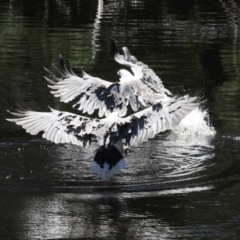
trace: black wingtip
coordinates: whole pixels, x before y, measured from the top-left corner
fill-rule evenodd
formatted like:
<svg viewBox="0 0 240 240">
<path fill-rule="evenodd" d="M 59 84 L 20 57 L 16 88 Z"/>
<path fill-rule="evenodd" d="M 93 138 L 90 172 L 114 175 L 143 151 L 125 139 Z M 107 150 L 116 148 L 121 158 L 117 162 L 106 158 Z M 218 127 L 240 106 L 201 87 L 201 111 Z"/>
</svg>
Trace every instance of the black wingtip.
<svg viewBox="0 0 240 240">
<path fill-rule="evenodd" d="M 118 49 L 116 44 L 113 38 L 111 37 L 110 36 L 111 44 L 111 51 L 113 56 L 116 56 L 114 55 L 118 53 Z"/>
</svg>

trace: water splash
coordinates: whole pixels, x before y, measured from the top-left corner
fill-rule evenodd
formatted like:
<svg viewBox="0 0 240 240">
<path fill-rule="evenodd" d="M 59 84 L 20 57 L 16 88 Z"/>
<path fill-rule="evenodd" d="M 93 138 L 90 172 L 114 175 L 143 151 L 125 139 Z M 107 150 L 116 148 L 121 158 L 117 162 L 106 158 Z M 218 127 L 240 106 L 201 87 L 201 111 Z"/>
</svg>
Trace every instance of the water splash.
<svg viewBox="0 0 240 240">
<path fill-rule="evenodd" d="M 209 116 L 208 111 L 200 108 L 198 108 L 194 110 L 184 118 L 178 126 L 174 128 L 172 136 L 172 138 L 176 138 L 177 136 L 177 140 L 186 144 L 192 144 L 209 145 L 211 139 L 215 136 L 216 132 L 213 126 L 210 125 Z"/>
</svg>

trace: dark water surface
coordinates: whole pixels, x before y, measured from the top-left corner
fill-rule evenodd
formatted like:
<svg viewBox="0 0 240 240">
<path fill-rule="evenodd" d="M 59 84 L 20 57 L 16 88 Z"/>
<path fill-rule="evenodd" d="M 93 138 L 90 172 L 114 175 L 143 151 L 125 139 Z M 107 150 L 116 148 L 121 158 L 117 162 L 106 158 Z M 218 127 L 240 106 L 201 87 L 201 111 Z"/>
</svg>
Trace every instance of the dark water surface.
<svg viewBox="0 0 240 240">
<path fill-rule="evenodd" d="M 233 0 L 195 0 L 189 1 L 169 0 L 131 0 L 127 1 L 101 0 L 55 0 L 49 1 L 1 0 L 0 8 L 0 137 L 0 239 L 73 239 L 77 238 L 102 239 L 238 239 L 240 232 L 240 59 L 240 3 Z M 61 103 L 50 94 L 45 80 L 43 66 L 52 69 L 51 63 L 57 63 L 59 53 L 69 59 L 75 72 L 80 75 L 82 68 L 91 75 L 111 81 L 117 81 L 116 72 L 122 67 L 113 61 L 109 46 L 109 37 L 114 37 L 119 46 L 128 46 L 134 55 L 152 68 L 161 78 L 167 88 L 175 94 L 187 93 L 193 95 L 205 86 L 205 107 L 208 111 L 210 125 L 216 130 L 216 135 L 206 136 L 182 137 L 170 133 L 166 133 L 136 147 L 127 159 L 127 167 L 108 182 L 103 182 L 89 171 L 92 155 L 96 148 L 94 144 L 87 149 L 69 145 L 57 145 L 41 139 L 41 135 L 31 136 L 18 126 L 4 120 L 9 116 L 5 109 L 12 109 L 15 101 L 24 101 L 30 108 L 40 111 L 48 111 L 47 106 L 66 111 L 74 111 L 69 104 Z"/>
</svg>

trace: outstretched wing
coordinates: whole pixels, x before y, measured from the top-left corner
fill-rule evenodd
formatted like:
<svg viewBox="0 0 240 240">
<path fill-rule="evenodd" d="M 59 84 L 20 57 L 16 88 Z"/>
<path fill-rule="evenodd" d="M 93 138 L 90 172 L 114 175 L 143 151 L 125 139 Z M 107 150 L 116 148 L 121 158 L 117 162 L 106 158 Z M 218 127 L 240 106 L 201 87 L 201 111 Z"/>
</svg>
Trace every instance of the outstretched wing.
<svg viewBox="0 0 240 240">
<path fill-rule="evenodd" d="M 57 77 L 45 67 L 45 70 L 51 75 L 51 79 L 44 77 L 51 85 L 47 85 L 52 89 L 51 93 L 56 97 L 60 97 L 60 101 L 64 102 L 66 103 L 75 99 L 77 100 L 73 107 L 91 115 L 97 108 L 99 117 L 108 116 L 112 112 L 118 111 L 119 116 L 125 116 L 127 112 L 127 108 L 129 104 L 134 111 L 138 111 L 140 107 L 145 104 L 144 101 L 146 99 L 146 105 L 155 100 L 156 96 L 143 84 L 133 79 L 126 81 L 122 81 L 115 83 L 109 82 L 96 77 L 93 77 L 84 72 L 82 78 L 75 75 L 71 68 L 68 61 L 65 62 L 60 55 L 60 62 L 61 70 L 54 66 L 62 77 Z M 145 99 L 142 95 L 146 95 Z"/>
<path fill-rule="evenodd" d="M 141 142 L 146 141 L 150 138 L 152 138 L 157 134 L 166 130 L 172 129 L 179 124 L 184 117 L 199 106 L 198 99 L 197 97 L 193 97 L 186 99 L 180 100 L 172 99 L 168 101 L 162 103 L 156 103 L 150 107 L 143 110 L 130 116 L 131 118 L 131 122 L 128 127 L 128 129 L 124 132 L 127 146 L 128 145 L 135 145 Z M 121 128 L 118 136 L 121 136 Z"/>
<path fill-rule="evenodd" d="M 115 100 L 115 96 L 119 88 L 118 83 L 112 83 L 101 79 L 96 77 L 93 77 L 84 72 L 82 78 L 77 76 L 72 70 L 67 60 L 66 64 L 60 55 L 60 63 L 61 69 L 58 69 L 54 64 L 54 66 L 62 77 L 55 76 L 52 72 L 45 68 L 46 71 L 51 75 L 51 79 L 44 77 L 51 85 L 47 86 L 52 89 L 51 93 L 56 97 L 60 97 L 60 101 L 67 103 L 75 99 L 77 100 L 73 107 L 77 107 L 77 109 L 87 113 L 92 114 L 97 108 L 99 111 L 99 115 L 100 117 L 109 115 L 112 111 L 116 111 L 123 112 L 123 114 L 127 112 L 126 106 L 122 106 L 121 102 Z"/>
<path fill-rule="evenodd" d="M 87 147 L 91 142 L 94 135 L 93 133 L 87 133 L 85 127 L 87 122 L 92 121 L 89 118 L 66 112 L 61 112 L 50 108 L 52 112 L 39 112 L 28 110 L 18 106 L 14 112 L 7 111 L 18 118 L 14 118 L 6 119 L 7 121 L 14 122 L 18 125 L 22 126 L 26 131 L 32 135 L 35 135 L 42 131 L 43 133 L 42 137 L 55 143 L 69 143 L 80 146 Z"/>
<path fill-rule="evenodd" d="M 43 131 L 42 137 L 55 143 L 68 143 L 81 146 L 86 147 L 91 144 L 92 141 L 95 137 L 100 145 L 108 144 L 110 139 L 108 138 L 112 134 L 116 134 L 117 130 L 116 125 L 123 126 L 130 119 L 126 118 L 121 118 L 117 117 L 117 112 L 112 113 L 111 115 L 106 118 L 100 120 L 87 117 L 67 112 L 58 111 L 50 108 L 51 112 L 39 112 L 26 109 L 18 105 L 19 106 L 15 108 L 15 112 L 7 111 L 18 118 L 12 118 L 6 119 L 7 121 L 14 122 L 18 125 L 22 126 L 26 131 L 32 135 L 35 135 Z"/>
<path fill-rule="evenodd" d="M 197 99 L 196 97 L 177 101 L 172 100 L 166 103 L 157 103 L 152 106 L 125 118 L 118 117 L 116 112 L 112 113 L 106 118 L 99 120 L 86 117 L 66 112 L 63 112 L 51 109 L 51 112 L 38 112 L 17 107 L 16 112 L 9 112 L 13 115 L 19 118 L 7 119 L 8 120 L 22 126 L 29 133 L 33 135 L 43 132 L 43 137 L 55 143 L 69 143 L 85 147 L 91 143 L 92 138 L 97 138 L 99 145 L 102 145 L 111 143 L 116 143 L 121 140 L 125 139 L 127 145 L 134 145 L 152 138 L 157 134 L 178 125 L 183 118 L 194 109 L 198 107 Z"/>
<path fill-rule="evenodd" d="M 130 67 L 136 77 L 149 88 L 155 92 L 160 94 L 164 94 L 167 93 L 168 95 L 172 95 L 170 91 L 165 88 L 161 80 L 152 69 L 148 67 L 149 66 L 140 61 L 138 61 L 136 57 L 132 55 L 127 47 L 123 47 L 122 49 L 123 51 L 123 55 L 120 54 L 116 45 L 115 41 L 111 38 L 111 49 L 114 56 L 115 61 L 123 65 Z"/>
</svg>

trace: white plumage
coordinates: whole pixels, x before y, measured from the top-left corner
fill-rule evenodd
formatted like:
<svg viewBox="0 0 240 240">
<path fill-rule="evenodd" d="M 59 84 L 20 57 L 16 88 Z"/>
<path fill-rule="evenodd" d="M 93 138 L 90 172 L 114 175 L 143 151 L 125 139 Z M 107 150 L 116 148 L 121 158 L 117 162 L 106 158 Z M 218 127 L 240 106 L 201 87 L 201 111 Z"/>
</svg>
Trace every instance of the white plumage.
<svg viewBox="0 0 240 240">
<path fill-rule="evenodd" d="M 81 111 L 90 115 L 96 110 L 98 110 L 98 117 L 108 116 L 112 112 L 117 111 L 121 117 L 127 115 L 128 105 L 130 105 L 133 111 L 137 111 L 142 108 L 152 105 L 154 102 L 159 100 L 164 101 L 170 99 L 166 93 L 171 94 L 168 90 L 164 88 L 162 82 L 152 70 L 148 68 L 146 69 L 134 64 L 131 65 L 131 69 L 134 69 L 134 75 L 125 69 L 119 70 L 117 74 L 120 76 L 119 82 L 109 82 L 99 78 L 91 76 L 85 72 L 83 72 L 82 77 L 77 76 L 70 67 L 68 61 L 65 62 L 60 55 L 60 62 L 61 70 L 54 66 L 62 77 L 55 76 L 52 72 L 45 68 L 46 71 L 50 74 L 51 78 L 45 77 L 45 79 L 51 84 L 47 86 L 52 89 L 51 93 L 56 97 L 59 97 L 61 101 L 66 103 L 76 99 L 78 100 L 74 103 L 73 107 Z M 153 82 L 151 77 L 155 77 Z"/>
<path fill-rule="evenodd" d="M 157 134 L 178 125 L 183 118 L 191 111 L 199 106 L 198 99 L 195 97 L 179 101 L 173 99 L 163 103 L 156 103 L 150 107 L 124 118 L 118 117 L 118 113 L 116 112 L 111 113 L 108 117 L 101 119 L 95 119 L 67 112 L 58 111 L 53 109 L 49 112 L 38 112 L 30 110 L 27 110 L 19 106 L 15 112 L 8 112 L 17 117 L 18 118 L 11 118 L 6 120 L 13 122 L 23 127 L 29 133 L 33 135 L 43 132 L 42 137 L 55 143 L 67 143 L 85 147 L 89 146 L 94 138 L 99 144 L 106 152 L 109 146 L 114 146 L 120 154 L 118 161 L 115 163 L 116 169 L 112 171 L 112 168 L 107 167 L 109 163 L 103 160 L 101 172 L 96 166 L 91 169 L 103 177 L 103 179 L 107 179 L 120 170 L 126 164 L 120 163 L 122 158 L 123 150 L 117 146 L 121 141 L 125 146 L 136 145 L 141 142 L 147 141 L 149 138 L 153 138 Z M 106 172 L 105 178 L 103 175 L 102 170 Z M 112 156 L 107 154 L 106 156 Z"/>
<path fill-rule="evenodd" d="M 112 48 L 114 55 L 116 61 L 131 68 L 133 74 L 124 69 L 117 71 L 120 78 L 119 82 L 113 83 L 94 77 L 92 77 L 84 72 L 82 78 L 77 76 L 70 67 L 68 61 L 65 62 L 60 55 L 61 70 L 57 69 L 62 77 L 57 77 L 51 72 L 45 68 L 46 71 L 51 75 L 51 79 L 47 77 L 44 78 L 50 83 L 51 92 L 55 97 L 59 97 L 60 101 L 67 102 L 71 101 L 79 97 L 74 106 L 83 112 L 91 115 L 97 108 L 99 117 L 107 116 L 105 118 L 97 119 L 67 112 L 60 111 L 50 108 L 50 112 L 38 112 L 26 109 L 19 106 L 14 111 L 9 113 L 17 117 L 6 119 L 23 127 L 30 135 L 35 135 L 42 131 L 42 137 L 55 143 L 65 143 L 72 144 L 83 147 L 88 147 L 95 138 L 99 145 L 95 155 L 91 170 L 101 176 L 104 181 L 108 179 L 125 167 L 125 160 L 123 156 L 124 149 L 132 145 L 136 145 L 153 137 L 157 134 L 173 128 L 179 124 L 184 117 L 199 106 L 199 101 L 198 97 L 189 97 L 181 100 L 169 97 L 170 93 L 163 85 L 159 77 L 146 65 L 140 62 L 133 56 L 132 56 L 127 48 L 123 48 L 124 55 L 120 55 L 113 40 L 112 41 Z M 125 117 L 129 104 L 135 113 Z"/>
</svg>

